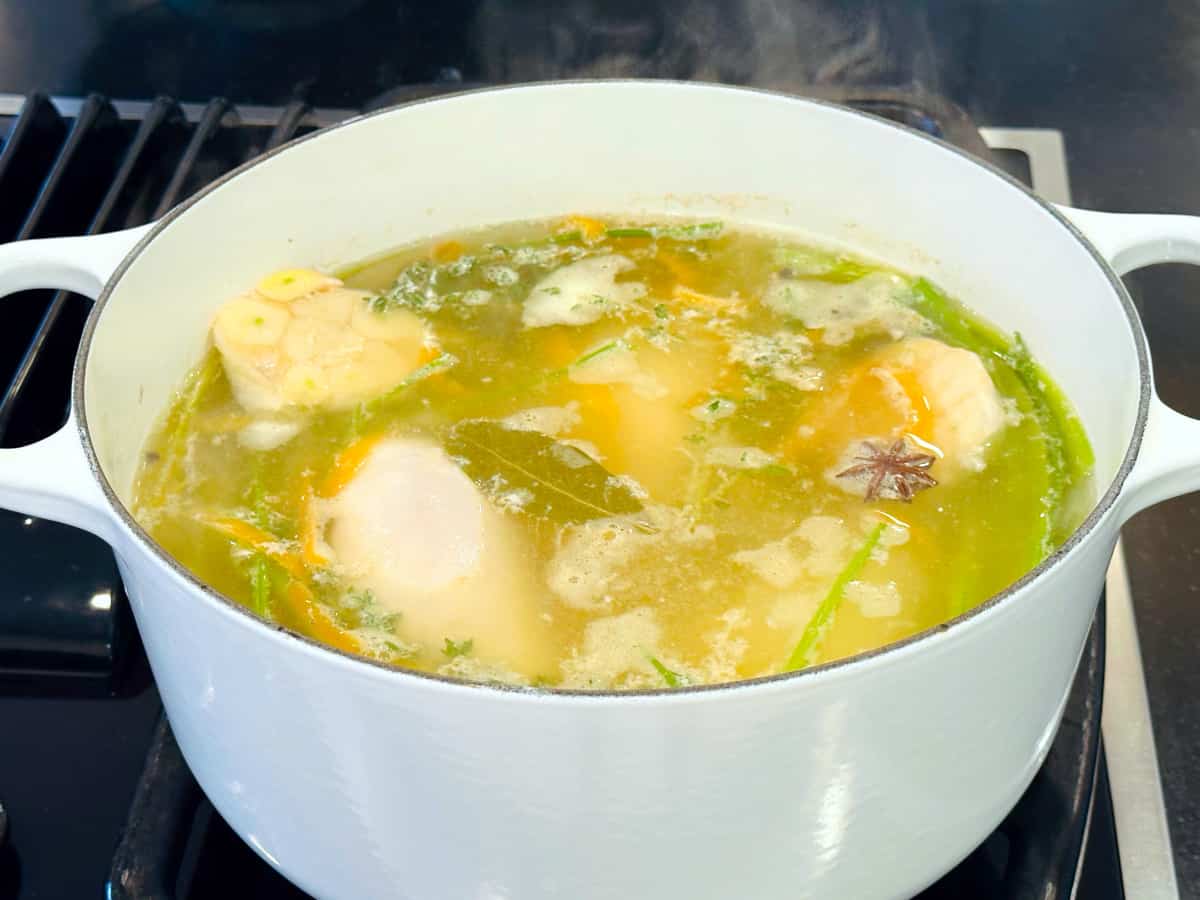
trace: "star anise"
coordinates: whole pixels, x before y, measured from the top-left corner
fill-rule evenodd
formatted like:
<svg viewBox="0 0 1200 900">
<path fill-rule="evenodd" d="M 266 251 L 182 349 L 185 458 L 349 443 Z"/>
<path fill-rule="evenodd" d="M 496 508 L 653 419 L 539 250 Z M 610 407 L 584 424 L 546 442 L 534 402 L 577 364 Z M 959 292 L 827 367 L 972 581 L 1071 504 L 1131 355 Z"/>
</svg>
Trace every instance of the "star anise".
<svg viewBox="0 0 1200 900">
<path fill-rule="evenodd" d="M 890 446 L 866 441 L 862 445 L 862 452 L 854 458 L 856 464 L 836 474 L 837 478 L 868 479 L 864 500 L 869 501 L 882 497 L 886 499 L 899 499 L 909 503 L 917 491 L 935 486 L 937 482 L 927 471 L 936 459 L 934 455 L 910 450 L 905 438 L 894 441 Z"/>
</svg>

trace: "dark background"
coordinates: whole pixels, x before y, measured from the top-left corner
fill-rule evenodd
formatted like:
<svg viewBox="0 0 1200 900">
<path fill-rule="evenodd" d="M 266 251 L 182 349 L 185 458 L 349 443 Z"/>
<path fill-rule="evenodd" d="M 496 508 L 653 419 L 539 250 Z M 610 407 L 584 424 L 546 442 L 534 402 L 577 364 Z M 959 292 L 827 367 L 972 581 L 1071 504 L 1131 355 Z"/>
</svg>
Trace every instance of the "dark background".
<svg viewBox="0 0 1200 900">
<path fill-rule="evenodd" d="M 1076 205 L 1119 211 L 1200 212 L 1200 3 L 1121 0 L 930 0 L 926 2 L 627 2 L 500 0 L 391 3 L 349 0 L 0 0 L 0 92 L 102 93 L 131 100 L 169 93 L 188 101 L 222 95 L 237 103 L 278 104 L 299 96 L 321 106 L 358 107 L 400 85 L 435 80 L 501 82 L 580 75 L 637 75 L 712 79 L 752 84 L 849 83 L 912 86 L 943 94 L 964 107 L 982 125 L 1055 127 L 1064 132 Z M 1129 561 L 1180 880 L 1186 897 L 1200 894 L 1200 500 L 1193 494 L 1138 516 L 1125 531 Z M 1150 333 L 1160 392 L 1178 410 L 1200 417 L 1200 274 L 1182 267 L 1162 265 L 1129 279 Z"/>
</svg>

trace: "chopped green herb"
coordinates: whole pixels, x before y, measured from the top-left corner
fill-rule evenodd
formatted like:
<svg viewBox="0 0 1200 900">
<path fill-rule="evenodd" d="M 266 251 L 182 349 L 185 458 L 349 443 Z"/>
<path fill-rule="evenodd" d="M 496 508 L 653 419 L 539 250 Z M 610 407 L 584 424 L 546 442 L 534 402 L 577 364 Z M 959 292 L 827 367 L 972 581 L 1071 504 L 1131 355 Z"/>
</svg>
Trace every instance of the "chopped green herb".
<svg viewBox="0 0 1200 900">
<path fill-rule="evenodd" d="M 687 225 L 656 225 L 641 227 L 614 227 L 605 229 L 605 235 L 610 238 L 640 238 L 663 239 L 682 241 L 691 241 L 717 238 L 723 230 L 723 222 L 707 222 Z"/>
<path fill-rule="evenodd" d="M 147 494 L 160 497 L 164 503 L 168 483 L 184 463 L 188 447 L 188 440 L 195 414 L 203 399 L 223 376 L 223 369 L 219 354 L 214 348 L 206 354 L 199 368 L 192 373 L 179 393 L 180 399 L 173 408 L 164 426 L 165 435 L 162 446 L 161 461 L 153 487 L 147 488 Z"/>
<path fill-rule="evenodd" d="M 419 259 L 408 265 L 398 276 L 392 288 L 385 292 L 367 299 L 371 311 L 382 314 L 399 308 L 406 308 L 427 312 L 436 312 L 445 300 L 437 293 L 437 281 L 440 270 L 426 259 Z"/>
<path fill-rule="evenodd" d="M 345 596 L 345 600 L 349 605 L 360 609 L 372 605 L 375 601 L 373 592 L 368 589 L 363 589 L 359 590 L 355 589 L 347 592 Z"/>
<path fill-rule="evenodd" d="M 672 670 L 665 666 L 662 662 L 652 655 L 647 654 L 648 660 L 669 687 L 676 688 L 684 686 L 689 683 L 687 677 Z"/>
<path fill-rule="evenodd" d="M 665 303 L 659 303 L 654 306 L 653 311 L 655 315 L 658 319 L 668 319 L 670 315 L 668 308 Z"/>
<path fill-rule="evenodd" d="M 267 615 L 269 610 L 271 590 L 271 584 L 269 562 L 265 556 L 258 554 L 254 558 L 251 564 L 250 576 L 251 588 L 251 604 L 253 611 L 260 615 Z"/>
<path fill-rule="evenodd" d="M 471 255 L 465 255 L 445 265 L 445 271 L 454 278 L 460 278 L 470 273 L 475 264 L 475 257 Z"/>
<path fill-rule="evenodd" d="M 882 537 L 886 526 L 881 522 L 870 533 L 862 545 L 839 574 L 803 631 L 802 635 L 784 667 L 784 671 L 794 671 L 812 665 L 820 645 L 844 597 L 846 587 L 859 576 L 869 561 L 872 553 Z"/>
<path fill-rule="evenodd" d="M 449 658 L 455 658 L 469 655 L 473 649 L 473 638 L 468 638 L 461 641 L 455 641 L 447 637 L 444 640 L 443 654 Z"/>
<path fill-rule="evenodd" d="M 799 280 L 817 280 L 842 284 L 850 283 L 878 270 L 878 267 L 866 264 L 855 258 L 844 254 L 803 247 L 781 247 L 776 249 L 774 256 L 776 264 L 781 266 L 778 273 L 781 278 Z"/>
<path fill-rule="evenodd" d="M 389 640 L 383 640 L 382 644 L 396 656 L 402 659 L 411 659 L 418 655 L 418 650 L 413 646 Z"/>
<path fill-rule="evenodd" d="M 614 350 L 623 349 L 630 349 L 629 343 L 620 338 L 607 342 L 587 352 L 568 365 L 568 368 L 574 368 L 585 364 L 604 354 Z"/>
<path fill-rule="evenodd" d="M 947 295 L 925 278 L 918 278 L 911 282 L 911 296 L 907 301 L 911 308 L 934 324 L 942 337 L 955 345 L 986 355 L 990 353 L 1007 357 L 1011 350 L 1010 343 L 1001 332 L 966 315 Z"/>
</svg>

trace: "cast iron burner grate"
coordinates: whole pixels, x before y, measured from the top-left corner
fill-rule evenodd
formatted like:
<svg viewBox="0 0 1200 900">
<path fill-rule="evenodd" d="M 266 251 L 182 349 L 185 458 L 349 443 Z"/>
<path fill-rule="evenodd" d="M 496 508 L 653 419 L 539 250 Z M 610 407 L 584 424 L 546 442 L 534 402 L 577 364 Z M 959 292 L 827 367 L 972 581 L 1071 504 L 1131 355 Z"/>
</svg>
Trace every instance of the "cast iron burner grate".
<svg viewBox="0 0 1200 900">
<path fill-rule="evenodd" d="M 354 114 L 349 110 L 310 110 L 299 102 L 282 108 L 236 107 L 219 98 L 201 106 L 160 98 L 148 103 L 111 101 L 97 96 L 76 100 L 0 96 L 0 241 L 113 230 L 146 223 L 233 167 L 283 142 Z M 0 543 L 10 560 L 0 610 L 0 697 L 133 696 L 155 700 L 110 551 L 99 541 L 71 528 L 0 512 Z M 926 899 L 1067 897 L 1079 889 L 1082 849 L 1094 816 L 1091 844 L 1104 847 L 1103 890 L 1079 896 L 1120 896 L 1099 737 L 1104 648 L 1103 605 L 1085 651 L 1063 722 L 1045 765 L 1008 820 L 954 871 L 921 896 Z M 112 898 L 303 897 L 237 838 L 201 795 L 164 720 L 159 721 L 137 783 L 126 786 L 133 799 L 112 865 L 108 890 Z M 48 435 L 66 419 L 72 357 L 90 305 L 84 297 L 36 290 L 4 299 L 0 311 L 0 446 L 20 446 Z M 775 87 L 841 102 L 947 140 L 981 156 L 989 153 L 965 112 L 938 98 L 888 89 L 809 90 L 792 84 Z M 463 85 L 431 85 L 394 91 L 367 108 L 462 89 Z M 20 890 L 19 852 L 0 846 L 0 895 L 14 882 Z M 88 817 L 90 796 L 78 798 L 80 816 Z M 127 721 L 113 711 L 113 729 Z M 100 752 L 94 744 L 80 749 L 83 754 Z M 123 752 L 145 753 L 137 744 Z"/>
</svg>

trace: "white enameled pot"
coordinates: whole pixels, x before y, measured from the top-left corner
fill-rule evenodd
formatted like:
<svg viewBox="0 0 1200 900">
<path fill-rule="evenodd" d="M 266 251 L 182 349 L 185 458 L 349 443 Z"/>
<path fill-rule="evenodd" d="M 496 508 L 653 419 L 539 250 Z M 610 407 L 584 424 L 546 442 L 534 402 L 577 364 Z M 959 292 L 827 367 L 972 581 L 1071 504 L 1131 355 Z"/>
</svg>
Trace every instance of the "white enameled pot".
<svg viewBox="0 0 1200 900">
<path fill-rule="evenodd" d="M 926 136 L 841 108 L 769 93 L 683 82 L 591 82 L 496 89 L 418 103 L 362 118 L 294 143 L 219 181 L 150 227 L 96 237 L 32 241 L 0 247 L 0 294 L 36 287 L 65 288 L 99 298 L 77 356 L 71 418 L 58 433 L 30 447 L 0 450 L 0 505 L 90 529 L 113 545 L 165 708 L 187 762 L 221 815 L 265 860 L 317 897 L 441 900 L 580 898 L 891 898 L 912 895 L 957 863 L 995 827 L 1030 782 L 1052 741 L 1121 523 L 1146 505 L 1200 486 L 1200 425 L 1169 410 L 1154 395 L 1145 337 L 1117 274 L 1158 260 L 1200 261 L 1200 219 L 1058 211 L 994 169 Z M 215 306 L 273 268 L 351 261 L 436 232 L 572 211 L 686 215 L 797 229 L 926 275 L 1006 329 L 1019 331 L 1075 403 L 1095 447 L 1099 502 L 1070 542 L 1021 582 L 960 619 L 883 650 L 804 672 L 726 686 L 631 694 L 536 693 L 463 684 L 354 659 L 269 624 L 199 583 L 162 552 L 126 512 L 139 447 L 199 353 Z"/>
</svg>

